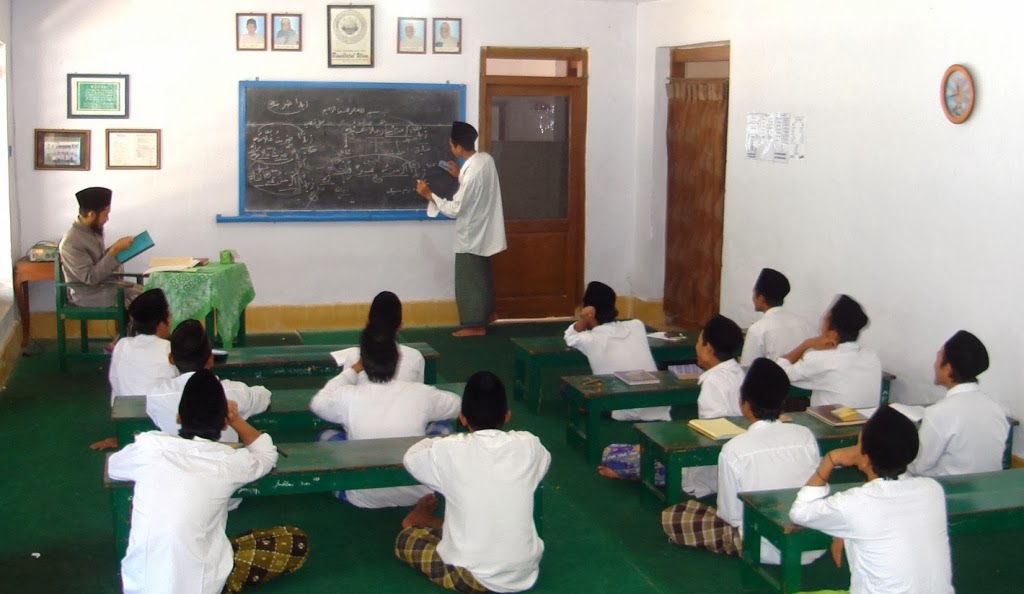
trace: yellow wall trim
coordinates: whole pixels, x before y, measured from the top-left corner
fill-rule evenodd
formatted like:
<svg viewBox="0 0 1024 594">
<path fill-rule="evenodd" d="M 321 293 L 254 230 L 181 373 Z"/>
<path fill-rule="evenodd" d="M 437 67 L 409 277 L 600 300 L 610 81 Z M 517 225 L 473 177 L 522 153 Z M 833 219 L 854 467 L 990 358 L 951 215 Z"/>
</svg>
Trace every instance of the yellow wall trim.
<svg viewBox="0 0 1024 594">
<path fill-rule="evenodd" d="M 1013 454 L 1011 461 L 1011 468 L 1020 468 L 1024 467 L 1024 458 L 1014 455 Z"/>
<path fill-rule="evenodd" d="M 22 353 L 21 344 L 22 333 L 20 321 L 9 331 L 7 336 L 0 351 L 0 387 L 5 386 L 11 372 Z"/>
</svg>

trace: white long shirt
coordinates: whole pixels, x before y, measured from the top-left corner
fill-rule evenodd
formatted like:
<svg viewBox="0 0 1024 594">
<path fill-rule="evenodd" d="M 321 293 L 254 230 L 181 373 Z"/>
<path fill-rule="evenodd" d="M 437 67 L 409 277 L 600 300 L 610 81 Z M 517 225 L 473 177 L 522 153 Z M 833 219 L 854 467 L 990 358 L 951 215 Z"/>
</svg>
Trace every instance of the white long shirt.
<svg viewBox="0 0 1024 594">
<path fill-rule="evenodd" d="M 427 423 L 458 417 L 461 410 L 461 397 L 425 384 L 395 380 L 383 384 L 359 380 L 357 372 L 347 367 L 342 373 L 328 382 L 311 400 L 310 409 L 321 418 L 344 425 L 349 440 L 420 436 L 425 435 Z M 429 493 L 429 488 L 420 485 L 346 491 L 347 500 L 358 507 L 373 508 L 414 505 L 419 498 Z"/>
<path fill-rule="evenodd" d="M 795 523 L 844 539 L 851 572 L 851 594 L 883 593 L 892 594 L 944 594 L 953 592 L 945 497 L 942 487 L 931 478 L 903 475 L 897 480 L 875 479 L 862 486 L 828 496 L 829 488 L 805 486 L 800 491 L 790 511 L 790 519 Z"/>
<path fill-rule="evenodd" d="M 758 357 L 765 357 L 774 360 L 787 354 L 812 335 L 812 328 L 805 319 L 778 305 L 767 310 L 760 319 L 751 325 L 746 333 L 741 358 L 742 365 L 747 369 Z"/>
<path fill-rule="evenodd" d="M 792 384 L 798 387 L 812 390 L 811 406 L 830 405 L 843 405 L 854 408 L 878 407 L 880 399 L 882 374 L 881 362 L 875 352 L 862 348 L 857 342 L 843 342 L 834 349 L 824 350 L 808 350 L 798 362 L 793 364 L 782 356 L 776 361 L 786 372 Z"/>
<path fill-rule="evenodd" d="M 1002 470 L 1005 445 L 1009 429 L 1009 424 L 1001 407 L 995 400 L 980 390 L 978 383 L 964 383 L 952 387 L 941 401 L 926 408 L 919 429 L 920 446 L 918 456 L 908 469 L 912 474 L 923 476 L 945 476 Z"/>
<path fill-rule="evenodd" d="M 240 487 L 267 474 L 276 464 L 278 454 L 270 435 L 264 434 L 247 447 L 238 449 L 199 438 L 188 440 L 156 431 L 137 435 L 134 442 L 109 457 L 108 474 L 112 479 L 135 481 L 128 551 L 121 564 L 122 583 L 125 594 L 215 594 L 220 593 L 233 566 L 233 551 L 225 531 L 230 496 Z"/>
<path fill-rule="evenodd" d="M 488 153 L 476 152 L 467 159 L 460 169 L 459 188 L 450 201 L 434 195 L 426 211 L 429 217 L 436 217 L 439 213 L 456 220 L 455 253 L 467 253 L 488 257 L 507 249 L 499 179 L 493 158 Z"/>
<path fill-rule="evenodd" d="M 570 325 L 564 334 L 566 344 L 587 356 L 593 374 L 598 375 L 611 374 L 617 371 L 627 371 L 634 370 L 657 371 L 657 366 L 651 353 L 644 324 L 639 319 L 604 323 L 590 330 L 576 331 L 574 325 Z M 616 420 L 633 421 L 654 421 L 671 420 L 670 412 L 671 406 L 618 410 L 612 412 L 612 418 Z"/>
<path fill-rule="evenodd" d="M 188 372 L 159 384 L 146 394 L 146 413 L 161 431 L 176 436 L 180 427 L 176 420 L 180 401 L 185 385 L 195 372 Z M 262 386 L 248 386 L 244 383 L 230 380 L 220 380 L 227 399 L 238 403 L 238 413 L 244 420 L 265 411 L 269 407 L 271 394 L 269 390 Z M 239 437 L 233 428 L 229 427 L 222 431 L 220 442 L 230 443 L 239 442 Z"/>
<path fill-rule="evenodd" d="M 399 360 L 395 376 L 395 380 L 423 383 L 425 371 L 425 360 L 422 354 L 416 349 L 399 344 Z M 347 369 L 353 366 L 361 358 L 359 346 L 345 349 L 330 353 L 340 367 Z M 361 382 L 369 382 L 365 372 L 360 372 L 359 377 Z"/>
<path fill-rule="evenodd" d="M 743 505 L 737 494 L 741 492 L 795 488 L 804 484 L 817 468 L 820 462 L 818 443 L 811 431 L 804 426 L 774 421 L 756 421 L 749 427 L 748 431 L 733 438 L 723 446 L 719 457 L 718 476 L 717 516 L 743 532 Z M 780 562 L 779 550 L 762 537 L 761 548 L 761 563 L 776 564 Z M 805 551 L 802 555 L 802 564 L 811 563 L 826 551 Z"/>
<path fill-rule="evenodd" d="M 548 470 L 551 456 L 535 435 L 524 431 L 479 430 L 440 438 L 425 439 L 410 448 L 404 458 L 404 466 L 415 478 L 445 496 L 445 512 L 442 539 L 436 549 L 445 563 L 467 569 L 485 587 L 494 592 L 517 592 L 531 588 L 537 579 L 544 543 L 538 536 L 533 520 L 535 491 Z"/>
<path fill-rule="evenodd" d="M 735 359 L 730 359 L 716 365 L 702 373 L 697 380 L 701 388 L 697 402 L 699 418 L 706 419 L 742 415 L 740 404 L 740 388 L 745 375 L 744 370 Z M 714 465 L 685 468 L 682 478 L 682 489 L 698 498 L 715 493 L 718 488 L 718 468 Z"/>
<path fill-rule="evenodd" d="M 145 395 L 162 382 L 179 376 L 177 368 L 169 362 L 170 342 L 155 335 L 138 335 L 118 340 L 113 351 L 108 376 L 111 387 L 111 405 L 116 396 L 132 396 Z"/>
</svg>

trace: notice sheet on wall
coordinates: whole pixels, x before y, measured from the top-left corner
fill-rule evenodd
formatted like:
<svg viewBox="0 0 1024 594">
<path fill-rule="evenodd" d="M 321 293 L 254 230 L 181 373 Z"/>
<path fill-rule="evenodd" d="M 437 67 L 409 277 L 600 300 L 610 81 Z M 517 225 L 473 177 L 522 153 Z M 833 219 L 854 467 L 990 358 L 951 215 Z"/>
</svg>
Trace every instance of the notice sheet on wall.
<svg viewBox="0 0 1024 594">
<path fill-rule="evenodd" d="M 804 117 L 783 112 L 748 112 L 746 119 L 746 157 L 750 159 L 786 163 L 792 160 L 803 160 L 805 156 L 806 130 Z"/>
</svg>

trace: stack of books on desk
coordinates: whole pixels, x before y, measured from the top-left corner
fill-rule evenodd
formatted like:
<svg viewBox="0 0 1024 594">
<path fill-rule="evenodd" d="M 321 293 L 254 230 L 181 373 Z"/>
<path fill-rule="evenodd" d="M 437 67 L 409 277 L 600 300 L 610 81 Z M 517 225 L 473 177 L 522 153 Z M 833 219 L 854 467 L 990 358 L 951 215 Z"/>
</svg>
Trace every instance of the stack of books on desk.
<svg viewBox="0 0 1024 594">
<path fill-rule="evenodd" d="M 807 408 L 806 412 L 832 426 L 846 426 L 867 423 L 868 417 L 862 414 L 856 410 L 842 405 L 821 405 Z"/>
<path fill-rule="evenodd" d="M 614 372 L 614 375 L 626 384 L 631 385 L 660 384 L 660 379 L 650 372 L 642 370 L 631 370 L 627 371 L 620 371 Z"/>
</svg>

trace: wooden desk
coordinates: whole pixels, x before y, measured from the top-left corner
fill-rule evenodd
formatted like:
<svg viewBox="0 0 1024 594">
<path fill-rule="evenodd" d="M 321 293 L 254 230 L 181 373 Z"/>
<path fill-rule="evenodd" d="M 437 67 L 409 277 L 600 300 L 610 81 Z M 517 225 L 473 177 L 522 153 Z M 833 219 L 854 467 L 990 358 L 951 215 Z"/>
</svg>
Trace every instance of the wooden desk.
<svg viewBox="0 0 1024 594">
<path fill-rule="evenodd" d="M 294 377 L 311 376 L 324 377 L 336 375 L 341 371 L 338 364 L 331 355 L 332 352 L 355 346 L 351 344 L 339 345 L 298 345 L 263 347 L 247 347 L 231 349 L 226 360 L 215 364 L 213 370 L 221 379 L 233 379 L 247 381 L 278 377 Z M 425 358 L 424 383 L 433 384 L 437 382 L 437 367 L 440 355 L 433 347 L 426 343 L 406 343 L 406 346 L 419 350 Z"/>
<path fill-rule="evenodd" d="M 535 413 L 539 411 L 542 394 L 542 383 L 545 372 L 549 370 L 578 368 L 589 369 L 589 364 L 586 356 L 574 349 L 567 347 L 562 336 L 551 337 L 513 338 L 515 374 L 513 388 L 513 394 L 516 400 L 526 400 L 527 409 Z M 695 345 L 698 332 L 685 332 L 677 342 L 648 337 L 648 341 L 655 361 L 659 363 L 690 361 L 696 360 Z"/>
<path fill-rule="evenodd" d="M 54 281 L 54 262 L 32 262 L 23 256 L 15 262 L 13 275 L 14 291 L 18 309 L 21 320 L 23 333 L 21 347 L 25 348 L 30 340 L 30 310 L 29 289 L 28 282 Z"/>
</svg>

